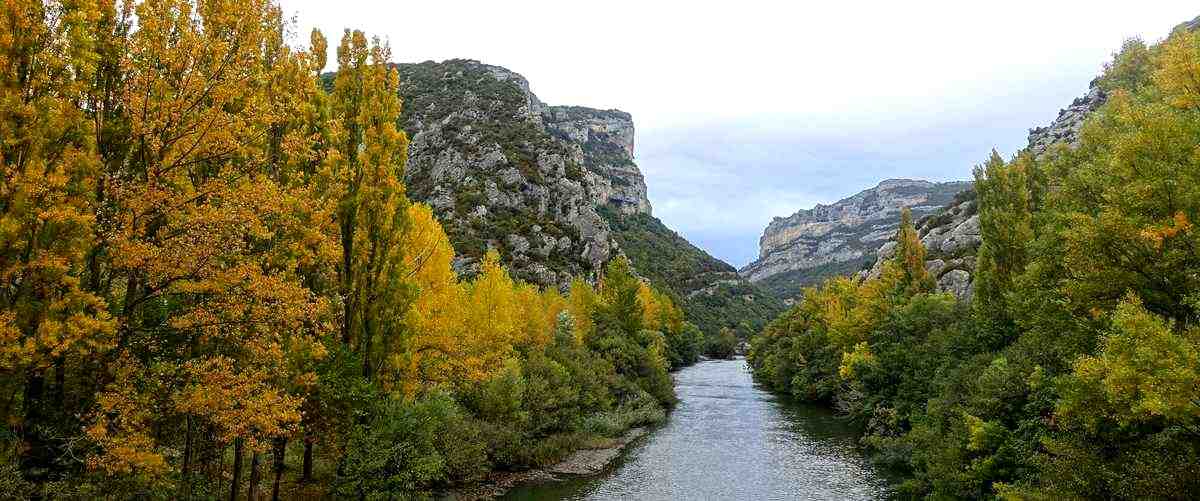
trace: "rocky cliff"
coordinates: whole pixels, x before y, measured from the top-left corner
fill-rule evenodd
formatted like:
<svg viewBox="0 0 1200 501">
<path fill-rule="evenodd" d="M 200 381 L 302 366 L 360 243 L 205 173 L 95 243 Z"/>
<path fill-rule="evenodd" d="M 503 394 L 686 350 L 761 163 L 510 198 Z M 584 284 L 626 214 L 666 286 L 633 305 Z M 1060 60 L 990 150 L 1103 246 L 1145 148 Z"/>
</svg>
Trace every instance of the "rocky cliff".
<svg viewBox="0 0 1200 501">
<path fill-rule="evenodd" d="M 927 253 L 926 268 L 935 279 L 939 290 L 950 292 L 962 300 L 969 300 L 973 290 L 971 280 L 976 261 L 975 254 L 981 242 L 979 221 L 974 190 L 967 190 L 956 196 L 954 201 L 934 214 L 920 219 L 915 224 Z M 890 239 L 877 250 L 875 260 L 870 269 L 861 271 L 858 276 L 875 279 L 881 274 L 884 262 L 895 255 L 896 242 Z"/>
<path fill-rule="evenodd" d="M 634 131 L 631 116 L 622 112 L 546 106 L 530 90 L 528 80 L 513 71 L 469 60 L 449 60 L 442 63 L 398 64 L 404 101 L 403 126 L 411 139 L 409 167 L 406 173 L 410 196 L 431 205 L 457 248 L 456 268 L 470 274 L 488 249 L 498 249 L 515 276 L 542 285 L 566 284 L 573 276 L 591 276 L 617 251 L 609 227 L 596 210 L 608 204 L 623 212 L 650 211 L 644 181 L 632 160 Z"/>
<path fill-rule="evenodd" d="M 1081 97 L 1077 98 L 1066 108 L 1062 109 L 1056 119 L 1048 126 L 1030 129 L 1028 139 L 1028 149 L 1035 155 L 1040 155 L 1053 145 L 1061 143 L 1073 146 L 1077 145 L 1078 135 L 1086 118 L 1103 104 L 1107 98 L 1095 79 L 1091 84 L 1088 93 Z"/>
<path fill-rule="evenodd" d="M 411 199 L 430 204 L 456 248 L 455 268 L 461 273 L 472 274 L 487 249 L 496 249 L 516 277 L 545 286 L 564 286 L 574 277 L 594 278 L 611 257 L 626 253 L 640 274 L 678 297 L 689 318 L 707 332 L 748 323 L 754 331 L 780 311 L 780 303 L 738 277 L 733 268 L 692 245 L 653 217 L 643 176 L 635 163 L 635 127 L 629 113 L 572 106 L 549 106 L 539 100 L 524 77 L 507 69 L 470 60 L 397 64 L 404 103 L 402 125 L 411 140 L 406 178 Z"/>
<path fill-rule="evenodd" d="M 935 213 L 971 184 L 967 182 L 934 183 L 927 181 L 900 179 L 889 179 L 872 188 L 832 204 L 801 210 L 785 218 L 776 218 L 768 225 L 760 239 L 760 257 L 739 271 L 742 276 L 761 285 L 782 298 L 793 298 L 802 287 L 819 281 L 828 276 L 855 272 L 871 264 L 876 250 L 893 236 L 898 226 L 900 209 L 910 207 L 917 218 Z"/>
<path fill-rule="evenodd" d="M 613 208 L 622 214 L 651 214 L 651 209 L 643 176 L 634 162 L 634 128 L 632 117 L 627 113 L 616 110 L 601 110 L 572 106 L 556 106 L 543 108 L 542 116 L 549 130 L 566 145 L 573 158 L 584 166 L 588 184 L 594 197 L 598 202 Z"/>
</svg>

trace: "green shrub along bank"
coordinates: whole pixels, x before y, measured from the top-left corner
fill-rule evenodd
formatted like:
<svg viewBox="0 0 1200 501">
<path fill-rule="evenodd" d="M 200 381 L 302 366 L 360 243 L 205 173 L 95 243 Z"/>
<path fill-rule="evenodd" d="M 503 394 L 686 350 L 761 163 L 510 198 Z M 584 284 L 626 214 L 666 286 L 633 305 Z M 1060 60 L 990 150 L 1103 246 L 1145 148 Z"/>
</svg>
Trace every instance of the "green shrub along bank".
<svg viewBox="0 0 1200 501">
<path fill-rule="evenodd" d="M 1036 157 L 1025 151 L 1006 161 L 995 155 L 974 171 L 983 244 L 978 252 L 973 301 L 967 304 L 935 291 L 923 265 L 924 251 L 908 219 L 897 234 L 898 251 L 879 278 L 861 283 L 838 277 L 805 291 L 803 300 L 752 339 L 749 357 L 756 379 L 774 390 L 832 406 L 865 424 L 864 440 L 878 460 L 909 473 L 897 493 L 905 498 L 1104 499 L 1195 499 L 1200 492 L 1200 234 L 1194 225 L 1200 216 L 1200 43 L 1200 35 L 1180 29 L 1159 45 L 1128 41 L 1098 82 L 1109 99 L 1084 125 L 1077 148 L 1060 145 Z"/>
<path fill-rule="evenodd" d="M 717 334 L 709 338 L 706 347 L 706 355 L 713 358 L 724 359 L 732 359 L 737 353 L 738 346 L 741 342 L 732 330 L 728 328 L 722 328 Z"/>
</svg>

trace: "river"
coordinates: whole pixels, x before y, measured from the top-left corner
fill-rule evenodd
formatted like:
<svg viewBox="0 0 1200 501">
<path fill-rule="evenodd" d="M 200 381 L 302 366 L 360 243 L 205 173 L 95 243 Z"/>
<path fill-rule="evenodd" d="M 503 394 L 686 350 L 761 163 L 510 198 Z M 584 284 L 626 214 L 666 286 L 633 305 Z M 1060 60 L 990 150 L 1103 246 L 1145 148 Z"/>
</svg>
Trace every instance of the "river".
<svg viewBox="0 0 1200 501">
<path fill-rule="evenodd" d="M 510 491 L 503 500 L 609 499 L 658 500 L 662 499 L 769 500 L 783 499 L 828 500 L 878 499 L 886 496 L 891 483 L 886 475 L 871 465 L 857 445 L 858 430 L 826 409 L 790 403 L 754 386 L 745 360 L 705 361 L 676 373 L 676 389 L 680 401 L 667 423 L 633 445 L 601 476 L 550 484 L 527 486 Z"/>
</svg>

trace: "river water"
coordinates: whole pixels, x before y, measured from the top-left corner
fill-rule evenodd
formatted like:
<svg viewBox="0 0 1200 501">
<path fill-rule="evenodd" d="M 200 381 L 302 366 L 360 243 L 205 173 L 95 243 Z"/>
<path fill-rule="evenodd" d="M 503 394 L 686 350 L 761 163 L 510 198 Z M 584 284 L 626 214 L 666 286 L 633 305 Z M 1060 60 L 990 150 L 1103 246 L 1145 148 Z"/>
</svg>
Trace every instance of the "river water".
<svg viewBox="0 0 1200 501">
<path fill-rule="evenodd" d="M 857 446 L 858 429 L 822 408 L 786 402 L 754 386 L 744 359 L 725 361 L 705 361 L 676 373 L 676 389 L 680 401 L 667 423 L 633 445 L 603 476 L 514 489 L 503 500 L 611 499 L 654 500 L 675 499 L 730 500 L 842 500 L 885 498 L 891 483 L 885 474 L 872 466 Z"/>
</svg>

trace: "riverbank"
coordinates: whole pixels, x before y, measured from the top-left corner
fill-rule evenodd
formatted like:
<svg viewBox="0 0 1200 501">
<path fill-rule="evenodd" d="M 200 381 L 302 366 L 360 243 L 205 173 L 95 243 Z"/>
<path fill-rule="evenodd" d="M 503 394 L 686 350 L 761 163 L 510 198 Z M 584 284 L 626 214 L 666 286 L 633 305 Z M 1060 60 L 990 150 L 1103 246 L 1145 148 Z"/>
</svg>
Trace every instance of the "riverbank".
<svg viewBox="0 0 1200 501">
<path fill-rule="evenodd" d="M 744 359 L 704 361 L 675 373 L 675 389 L 680 399 L 666 423 L 627 449 L 601 474 L 546 483 L 530 482 L 516 485 L 500 498 L 506 501 L 576 500 L 769 499 L 864 500 L 886 498 L 895 480 L 870 462 L 858 443 L 859 429 L 827 409 L 781 399 L 755 386 Z"/>
<path fill-rule="evenodd" d="M 610 439 L 602 443 L 577 450 L 565 459 L 551 466 L 518 472 L 495 472 L 485 481 L 477 485 L 448 492 L 439 498 L 445 501 L 478 501 L 494 499 L 504 495 L 516 486 L 560 482 L 599 474 L 609 467 L 627 447 L 648 433 L 645 427 L 637 427 L 629 430 L 619 437 Z"/>
</svg>

